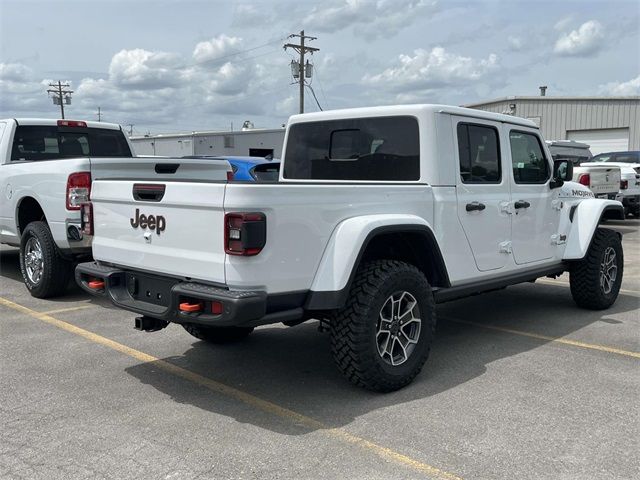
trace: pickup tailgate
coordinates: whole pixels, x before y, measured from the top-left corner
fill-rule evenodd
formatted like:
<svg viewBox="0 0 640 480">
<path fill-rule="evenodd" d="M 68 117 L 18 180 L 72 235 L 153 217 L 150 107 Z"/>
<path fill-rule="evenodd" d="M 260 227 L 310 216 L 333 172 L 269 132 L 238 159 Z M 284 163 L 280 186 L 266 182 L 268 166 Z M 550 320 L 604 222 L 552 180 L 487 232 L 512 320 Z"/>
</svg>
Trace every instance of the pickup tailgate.
<svg viewBox="0 0 640 480">
<path fill-rule="evenodd" d="M 590 178 L 590 182 L 588 186 L 596 196 L 600 195 L 613 194 L 617 193 L 620 188 L 620 181 L 621 179 L 620 168 L 616 166 L 594 165 L 586 163 L 584 173 L 579 166 L 578 182 L 581 175 L 588 174 Z"/>
<path fill-rule="evenodd" d="M 96 260 L 134 269 L 185 278 L 189 277 L 221 283 L 225 281 L 224 272 L 223 205 L 227 174 L 231 169 L 227 162 L 198 160 L 134 158 L 129 162 L 92 162 L 93 181 L 91 194 L 94 223 L 93 255 Z"/>
</svg>

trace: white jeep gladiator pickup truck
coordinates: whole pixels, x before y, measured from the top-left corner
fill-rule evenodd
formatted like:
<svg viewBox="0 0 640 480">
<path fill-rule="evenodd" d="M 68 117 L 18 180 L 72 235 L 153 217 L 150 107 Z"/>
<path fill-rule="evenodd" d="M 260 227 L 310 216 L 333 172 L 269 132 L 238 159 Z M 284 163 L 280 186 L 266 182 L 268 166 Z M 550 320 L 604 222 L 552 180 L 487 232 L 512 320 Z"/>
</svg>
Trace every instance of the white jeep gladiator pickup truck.
<svg viewBox="0 0 640 480">
<path fill-rule="evenodd" d="M 139 175 L 148 170 L 161 177 L 163 172 L 155 165 L 163 162 L 170 165 L 176 160 L 133 159 L 132 149 L 120 125 L 98 122 L 46 119 L 0 119 L 0 243 L 20 247 L 20 265 L 25 284 L 33 296 L 42 298 L 54 296 L 63 292 L 73 271 L 74 261 L 91 259 L 91 239 L 81 231 L 80 205 L 90 199 L 92 173 L 96 164 L 105 163 L 112 176 L 125 176 L 134 172 Z M 216 178 L 225 179 L 226 175 L 223 170 Z"/>
<path fill-rule="evenodd" d="M 391 391 L 405 386 L 419 373 L 428 356 L 437 318 L 434 304 L 569 271 L 573 298 L 581 308 L 606 309 L 616 300 L 622 279 L 623 257 L 620 234 L 597 226 L 602 218 L 623 218 L 622 205 L 617 201 L 597 199 L 585 186 L 570 181 L 573 166 L 567 160 L 555 166 L 537 126 L 526 119 L 438 104 L 340 110 L 293 116 L 288 123 L 279 182 L 231 183 L 204 181 L 197 175 L 177 182 L 165 177 L 144 178 L 149 195 L 143 198 L 135 196 L 139 178 L 102 179 L 98 172 L 93 183 L 92 204 L 85 207 L 85 228 L 94 230 L 94 261 L 78 265 L 75 278 L 87 292 L 108 297 L 116 305 L 142 315 L 135 319 L 136 329 L 155 332 L 173 321 L 197 338 L 216 343 L 240 340 L 257 326 L 279 322 L 291 325 L 313 318 L 328 323 L 335 361 L 349 381 L 374 391 Z"/>
</svg>

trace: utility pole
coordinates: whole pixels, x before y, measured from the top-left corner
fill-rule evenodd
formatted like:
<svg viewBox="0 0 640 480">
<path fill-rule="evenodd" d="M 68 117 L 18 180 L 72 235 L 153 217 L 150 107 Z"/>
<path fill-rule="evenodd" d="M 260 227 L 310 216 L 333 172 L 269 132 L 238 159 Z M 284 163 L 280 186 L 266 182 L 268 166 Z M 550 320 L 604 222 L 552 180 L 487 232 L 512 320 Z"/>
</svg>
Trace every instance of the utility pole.
<svg viewBox="0 0 640 480">
<path fill-rule="evenodd" d="M 101 122 L 101 107 L 98 107 L 97 115 L 98 119 L 98 122 Z"/>
<path fill-rule="evenodd" d="M 64 104 L 71 105 L 71 95 L 74 91 L 70 90 L 69 91 L 70 85 L 59 81 L 56 83 L 50 83 L 48 86 L 53 88 L 47 90 L 48 94 L 52 95 L 54 105 L 60 105 L 62 119 L 66 118 L 65 117 L 64 112 Z"/>
<path fill-rule="evenodd" d="M 316 40 L 318 37 L 306 36 L 304 33 L 304 29 L 298 34 L 292 34 L 288 37 L 300 37 L 300 45 L 296 44 L 288 43 L 284 45 L 284 49 L 292 48 L 299 53 L 299 63 L 292 61 L 291 66 L 294 79 L 298 77 L 299 89 L 299 112 L 304 114 L 304 97 L 305 75 L 311 78 L 311 67 L 308 63 L 305 67 L 305 54 L 308 52 L 313 53 L 320 50 L 318 48 L 310 47 L 305 45 L 305 39 Z"/>
</svg>

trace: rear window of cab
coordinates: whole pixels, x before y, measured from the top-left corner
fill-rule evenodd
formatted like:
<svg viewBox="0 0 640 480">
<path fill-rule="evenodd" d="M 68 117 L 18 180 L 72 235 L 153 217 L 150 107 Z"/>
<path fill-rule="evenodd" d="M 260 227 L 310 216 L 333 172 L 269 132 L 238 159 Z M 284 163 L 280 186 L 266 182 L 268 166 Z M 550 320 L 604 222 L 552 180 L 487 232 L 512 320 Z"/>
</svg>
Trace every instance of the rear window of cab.
<svg viewBox="0 0 640 480">
<path fill-rule="evenodd" d="M 298 123 L 290 126 L 286 148 L 283 177 L 287 179 L 308 180 L 400 181 L 415 181 L 420 179 L 419 128 L 417 118 L 409 116 L 390 116 L 388 117 L 344 119 L 338 120 Z"/>
<path fill-rule="evenodd" d="M 11 161 L 28 161 L 49 160 L 76 157 L 131 157 L 132 153 L 121 130 L 98 128 L 86 128 L 30 125 L 19 125 L 16 130 L 13 141 L 11 157 Z"/>
</svg>

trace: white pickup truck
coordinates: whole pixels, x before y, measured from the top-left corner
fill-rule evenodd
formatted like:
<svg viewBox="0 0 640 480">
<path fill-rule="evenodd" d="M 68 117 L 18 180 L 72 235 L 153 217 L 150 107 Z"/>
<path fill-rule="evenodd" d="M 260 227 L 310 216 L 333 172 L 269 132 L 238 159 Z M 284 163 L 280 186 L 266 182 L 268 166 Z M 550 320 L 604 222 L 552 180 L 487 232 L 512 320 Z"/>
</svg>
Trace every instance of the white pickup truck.
<svg viewBox="0 0 640 480">
<path fill-rule="evenodd" d="M 155 178 L 162 177 L 162 167 L 172 169 L 171 164 L 176 160 L 133 159 L 132 149 L 127 138 L 119 125 L 97 122 L 45 119 L 0 119 L 0 243 L 20 247 L 20 265 L 25 284 L 33 296 L 43 298 L 57 295 L 63 292 L 73 271 L 74 262 L 91 257 L 91 238 L 84 234 L 81 228 L 80 205 L 90 199 L 92 174 L 96 164 L 104 163 L 111 176 L 144 175 L 151 171 Z M 208 172 L 222 168 L 211 178 L 225 179 L 228 165 L 209 166 Z"/>
<path fill-rule="evenodd" d="M 587 187 L 599 198 L 616 199 L 621 186 L 621 170 L 619 166 L 615 165 L 592 164 L 591 159 L 592 155 L 590 151 L 590 146 L 586 144 L 569 140 L 564 140 L 560 141 L 547 141 L 551 155 L 554 160 L 571 160 L 573 163 L 573 181 L 577 182 Z"/>
<path fill-rule="evenodd" d="M 215 343 L 242 339 L 257 326 L 281 322 L 291 325 L 313 318 L 328 323 L 335 363 L 351 382 L 375 391 L 392 391 L 410 383 L 426 361 L 435 329 L 437 303 L 569 271 L 573 298 L 581 308 L 606 309 L 616 300 L 622 279 L 623 255 L 619 233 L 598 227 L 602 218 L 623 218 L 622 205 L 617 201 L 596 199 L 585 186 L 570 181 L 573 165 L 565 161 L 555 166 L 537 126 L 526 119 L 438 104 L 340 110 L 293 116 L 288 123 L 279 182 L 233 183 L 205 181 L 195 172 L 192 178 L 174 182 L 170 177 L 103 179 L 98 171 L 93 182 L 92 205 L 85 206 L 85 228 L 94 231 L 94 261 L 78 265 L 75 278 L 87 292 L 108 297 L 116 305 L 141 315 L 134 320 L 137 329 L 156 332 L 174 321 L 197 338 Z M 136 187 L 143 180 L 150 195 L 136 198 Z"/>
</svg>

